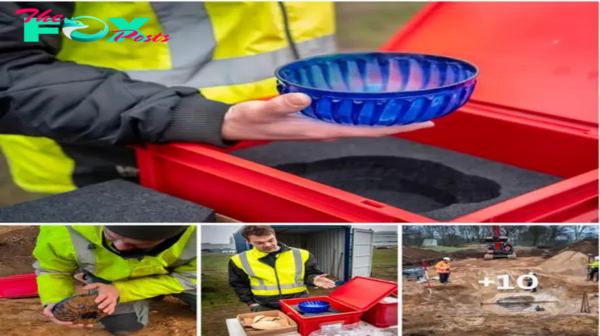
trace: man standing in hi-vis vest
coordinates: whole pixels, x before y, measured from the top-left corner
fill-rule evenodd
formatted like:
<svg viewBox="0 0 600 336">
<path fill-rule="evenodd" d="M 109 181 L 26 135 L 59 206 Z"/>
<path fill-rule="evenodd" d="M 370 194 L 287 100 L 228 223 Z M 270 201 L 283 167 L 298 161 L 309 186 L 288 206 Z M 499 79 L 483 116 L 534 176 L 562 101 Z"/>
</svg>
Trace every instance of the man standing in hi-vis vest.
<svg viewBox="0 0 600 336">
<path fill-rule="evenodd" d="M 195 226 L 126 226 L 122 225 L 106 226 L 81 226 L 41 226 L 33 255 L 37 260 L 34 265 L 37 276 L 38 291 L 43 307 L 43 314 L 56 324 L 74 327 L 73 323 L 58 320 L 52 312 L 53 307 L 62 300 L 76 295 L 75 278 L 84 281 L 88 284 L 82 289 L 95 291 L 99 294 L 95 301 L 107 315 L 99 321 L 109 333 L 123 335 L 141 330 L 149 322 L 148 309 L 148 299 L 157 300 L 168 294 L 189 304 L 192 310 L 196 312 L 197 292 L 197 243 Z"/>
<path fill-rule="evenodd" d="M 241 301 L 248 305 L 253 312 L 271 310 L 281 310 L 280 300 L 285 299 L 308 297 L 306 284 L 328 289 L 335 288 L 335 282 L 326 278 L 327 274 L 319 270 L 314 256 L 306 250 L 290 247 L 277 241 L 274 230 L 270 226 L 260 225 L 248 225 L 242 229 L 241 234 L 253 248 L 232 257 L 229 263 L 229 283 Z"/>
<path fill-rule="evenodd" d="M 377 137 L 434 126 L 431 122 L 395 127 L 371 128 L 339 126 L 300 117 L 295 113 L 311 104 L 310 96 L 298 93 L 286 94 L 264 102 L 259 100 L 277 96 L 274 69 L 295 60 L 335 52 L 334 5 L 329 2 L 94 2 L 0 2 L 0 135 L 0 147 L 7 159 L 15 184 L 25 191 L 42 196 L 70 191 L 77 188 L 118 178 L 139 182 L 135 151 L 128 145 L 159 144 L 174 142 L 201 143 L 227 148 L 240 140 L 325 140 L 347 137 Z M 100 32 L 107 34 L 98 40 L 83 42 Z"/>
</svg>

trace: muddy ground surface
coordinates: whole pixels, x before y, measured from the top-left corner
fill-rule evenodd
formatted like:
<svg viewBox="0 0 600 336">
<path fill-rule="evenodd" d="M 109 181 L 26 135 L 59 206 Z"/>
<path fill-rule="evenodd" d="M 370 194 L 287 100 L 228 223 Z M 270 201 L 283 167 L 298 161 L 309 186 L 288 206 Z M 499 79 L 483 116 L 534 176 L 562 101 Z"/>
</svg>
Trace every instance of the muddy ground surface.
<svg viewBox="0 0 600 336">
<path fill-rule="evenodd" d="M 432 281 L 432 288 L 428 289 L 426 284 L 419 284 L 413 279 L 404 279 L 403 290 L 403 323 L 404 335 L 415 336 L 488 336 L 496 335 L 526 336 L 598 336 L 598 283 L 586 282 L 585 273 L 587 257 L 583 254 L 576 251 L 567 251 L 550 258 L 534 257 L 488 260 L 469 258 L 454 262 L 449 284 L 443 286 L 437 281 Z M 534 293 L 518 288 L 516 284 L 520 275 L 528 273 L 534 271 L 539 279 L 538 291 Z M 507 273 L 510 278 L 510 286 L 517 288 L 510 290 L 499 290 L 500 282 L 497 277 Z M 591 313 L 582 313 L 581 308 L 584 291 L 588 295 Z M 480 282 L 486 278 L 496 282 L 486 287 Z M 437 276 L 434 270 L 429 269 L 429 277 Z M 537 306 L 541 307 L 545 311 L 536 311 Z M 498 300 L 505 304 L 497 304 Z"/>
<path fill-rule="evenodd" d="M 48 321 L 42 314 L 41 306 L 38 298 L 27 298 L 25 299 L 0 299 L 0 335 L 5 336 L 79 336 L 83 335 L 96 336 L 107 336 L 111 334 L 103 330 L 101 326 L 83 329 L 59 326 Z M 29 273 L 33 272 L 32 264 L 35 260 L 31 256 L 39 228 L 34 226 L 0 226 L 0 277 Z M 134 335 L 139 336 L 192 336 L 197 334 L 196 327 L 196 315 L 190 310 L 187 305 L 176 299 L 168 297 L 164 300 L 159 302 L 152 302 L 150 308 L 150 322 L 146 328 Z"/>
</svg>

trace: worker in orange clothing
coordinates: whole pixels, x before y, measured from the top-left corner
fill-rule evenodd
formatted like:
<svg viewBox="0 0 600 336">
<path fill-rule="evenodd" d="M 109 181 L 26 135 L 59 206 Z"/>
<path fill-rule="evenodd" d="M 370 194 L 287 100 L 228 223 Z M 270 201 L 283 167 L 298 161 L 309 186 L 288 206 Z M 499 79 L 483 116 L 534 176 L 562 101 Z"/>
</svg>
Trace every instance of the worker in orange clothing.
<svg viewBox="0 0 600 336">
<path fill-rule="evenodd" d="M 442 261 L 438 262 L 436 265 L 436 269 L 439 276 L 440 282 L 442 284 L 447 284 L 451 271 L 451 266 L 450 264 L 451 258 L 447 257 L 444 257 Z"/>
</svg>

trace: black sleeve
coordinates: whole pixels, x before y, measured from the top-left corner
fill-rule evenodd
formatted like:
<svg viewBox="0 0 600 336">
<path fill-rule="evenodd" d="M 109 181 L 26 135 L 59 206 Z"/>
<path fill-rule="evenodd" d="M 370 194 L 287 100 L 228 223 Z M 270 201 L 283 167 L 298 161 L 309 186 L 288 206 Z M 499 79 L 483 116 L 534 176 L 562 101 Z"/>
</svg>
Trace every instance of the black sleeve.
<svg viewBox="0 0 600 336">
<path fill-rule="evenodd" d="M 253 294 L 252 294 L 250 286 L 250 281 L 246 273 L 235 265 L 231 259 L 228 267 L 228 280 L 229 284 L 233 289 L 238 297 L 239 297 L 240 301 L 248 305 L 254 303 L 255 303 Z"/>
<path fill-rule="evenodd" d="M 46 137 L 66 143 L 97 145 L 124 145 L 145 143 L 164 143 L 173 141 L 207 143 L 223 147 L 233 143 L 222 140 L 221 131 L 224 115 L 230 105 L 205 99 L 194 87 L 168 87 L 154 83 L 132 80 L 123 72 L 113 69 L 90 66 L 57 60 L 56 56 L 61 48 L 61 34 L 40 34 L 39 42 L 24 42 L 24 19 L 32 13 L 16 14 L 17 10 L 25 8 L 38 8 L 40 13 L 52 8 L 50 16 L 61 15 L 72 18 L 74 2 L 1 2 L 0 7 L 0 134 L 15 134 Z"/>
<path fill-rule="evenodd" d="M 312 285 L 314 281 L 314 278 L 319 275 L 326 273 L 317 268 L 318 267 L 316 259 L 312 254 L 310 254 L 308 259 L 305 264 L 305 279 L 304 277 L 305 284 L 309 284 Z"/>
</svg>

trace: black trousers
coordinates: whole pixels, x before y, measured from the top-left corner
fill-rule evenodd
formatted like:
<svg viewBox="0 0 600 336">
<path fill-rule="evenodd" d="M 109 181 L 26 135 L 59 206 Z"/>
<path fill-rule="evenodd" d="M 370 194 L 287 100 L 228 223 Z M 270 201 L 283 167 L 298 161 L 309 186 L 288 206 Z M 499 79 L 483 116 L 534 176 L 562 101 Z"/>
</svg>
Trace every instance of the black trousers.
<svg viewBox="0 0 600 336">
<path fill-rule="evenodd" d="M 448 282 L 450 274 L 451 273 L 437 273 L 439 274 L 440 282 L 441 283 L 443 284 Z"/>
<path fill-rule="evenodd" d="M 592 281 L 593 281 L 596 276 L 598 275 L 599 269 L 600 268 L 595 267 L 590 270 L 589 276 L 589 280 Z"/>
<path fill-rule="evenodd" d="M 124 335 L 136 332 L 144 328 L 148 321 L 148 308 L 125 313 L 109 315 L 100 320 L 100 322 L 108 332 L 114 335 Z M 196 312 L 196 295 L 182 293 L 180 294 L 173 294 L 172 296 L 181 300 L 189 304 L 191 309 Z"/>
<path fill-rule="evenodd" d="M 120 304 L 117 305 L 114 313 L 103 318 L 99 321 L 107 331 L 114 335 L 123 335 L 133 333 L 142 329 L 147 325 L 149 318 L 148 299 Z M 170 295 L 187 303 L 192 311 L 196 312 L 197 304 L 197 298 L 196 294 L 182 293 Z M 84 270 L 84 278 L 87 283 L 98 283 L 111 284 L 111 282 L 95 276 Z"/>
</svg>

